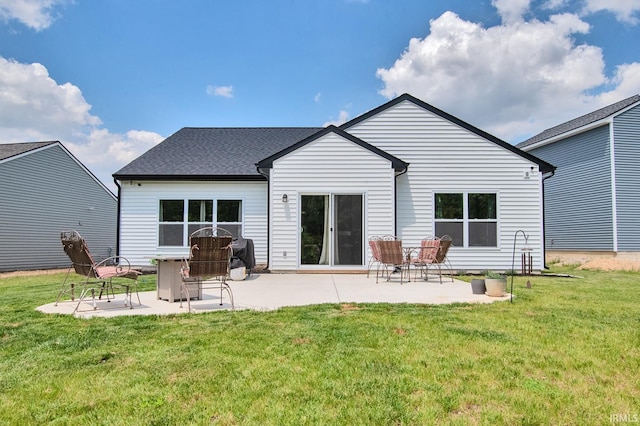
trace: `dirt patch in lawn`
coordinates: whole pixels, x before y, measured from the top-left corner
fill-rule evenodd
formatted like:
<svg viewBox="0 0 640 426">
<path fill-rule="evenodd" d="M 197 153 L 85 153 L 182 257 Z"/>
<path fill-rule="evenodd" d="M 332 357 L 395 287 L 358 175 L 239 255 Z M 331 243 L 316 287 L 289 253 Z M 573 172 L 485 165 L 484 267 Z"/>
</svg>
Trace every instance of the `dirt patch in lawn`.
<svg viewBox="0 0 640 426">
<path fill-rule="evenodd" d="M 604 258 L 602 259 L 595 259 L 587 262 L 581 265 L 578 269 L 596 270 L 611 271 L 617 270 L 632 271 L 640 271 L 640 261 L 636 260 L 624 259 L 612 258 L 608 259 Z"/>
<path fill-rule="evenodd" d="M 608 252 L 549 252 L 546 260 L 552 264 L 565 265 L 580 265 L 577 269 L 611 271 L 617 270 L 632 271 L 640 271 L 640 253 L 634 252 L 616 254 Z"/>
<path fill-rule="evenodd" d="M 54 274 L 63 273 L 67 271 L 66 267 L 65 269 L 36 270 L 17 271 L 5 272 L 0 272 L 0 278 L 6 278 L 20 276 L 45 275 L 48 274 Z"/>
</svg>

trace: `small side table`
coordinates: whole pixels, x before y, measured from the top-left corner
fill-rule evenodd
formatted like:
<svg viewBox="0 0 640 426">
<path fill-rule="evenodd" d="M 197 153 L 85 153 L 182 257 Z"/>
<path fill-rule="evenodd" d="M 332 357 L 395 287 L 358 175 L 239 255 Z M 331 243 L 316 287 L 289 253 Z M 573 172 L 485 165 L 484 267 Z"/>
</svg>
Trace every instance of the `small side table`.
<svg viewBox="0 0 640 426">
<path fill-rule="evenodd" d="M 169 257 L 157 256 L 152 258 L 157 262 L 157 298 L 172 302 L 179 301 L 181 297 L 181 288 L 182 282 L 181 275 L 182 257 Z M 202 288 L 196 283 L 186 285 L 191 299 L 202 299 Z"/>
</svg>

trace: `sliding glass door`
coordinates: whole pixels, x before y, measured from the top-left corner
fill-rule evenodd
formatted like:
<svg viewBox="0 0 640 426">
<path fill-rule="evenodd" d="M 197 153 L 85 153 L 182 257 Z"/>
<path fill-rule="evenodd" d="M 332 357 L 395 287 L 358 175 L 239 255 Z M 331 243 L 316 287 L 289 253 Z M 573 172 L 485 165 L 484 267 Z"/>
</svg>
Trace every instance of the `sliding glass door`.
<svg viewBox="0 0 640 426">
<path fill-rule="evenodd" d="M 323 195 L 301 195 L 300 221 L 301 227 L 300 261 L 301 265 L 363 266 L 363 194 L 325 194 Z"/>
</svg>

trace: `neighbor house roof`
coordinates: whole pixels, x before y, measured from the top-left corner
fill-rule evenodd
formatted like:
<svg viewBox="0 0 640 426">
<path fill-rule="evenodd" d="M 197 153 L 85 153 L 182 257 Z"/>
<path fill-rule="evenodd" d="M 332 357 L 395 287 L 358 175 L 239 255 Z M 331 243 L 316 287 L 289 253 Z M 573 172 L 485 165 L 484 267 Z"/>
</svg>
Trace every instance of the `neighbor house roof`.
<svg viewBox="0 0 640 426">
<path fill-rule="evenodd" d="M 57 141 L 47 141 L 45 142 L 30 142 L 16 143 L 0 144 L 0 161 L 22 154 L 32 151 L 39 148 L 53 144 L 58 143 Z"/>
<path fill-rule="evenodd" d="M 37 151 L 47 151 L 56 147 L 58 147 L 76 163 L 89 177 L 97 182 L 112 198 L 116 198 L 112 191 L 102 182 L 59 141 L 46 141 L 42 142 L 30 142 L 3 144 L 0 144 L 0 163 L 13 161 L 23 156 L 30 155 Z M 52 173 L 57 171 L 51 170 Z"/>
<path fill-rule="evenodd" d="M 640 101 L 640 95 L 635 95 L 626 99 L 597 110 L 548 129 L 518 144 L 518 148 L 524 148 L 542 141 L 570 132 L 597 122 L 614 115 Z"/>
<path fill-rule="evenodd" d="M 324 129 L 308 137 L 261 161 L 256 165 L 260 168 L 271 168 L 274 161 L 288 154 L 317 139 L 330 133 L 334 133 L 390 161 L 393 168 L 398 172 L 404 172 L 407 168 L 409 164 L 392 155 L 387 153 L 348 133 L 335 126 L 331 125 Z"/>
<path fill-rule="evenodd" d="M 196 128 L 188 127 L 180 130 L 112 175 L 119 180 L 169 180 L 179 178 L 183 180 L 214 179 L 241 180 L 264 179 L 257 171 L 256 163 L 296 143 L 323 129 L 320 128 Z"/>
<path fill-rule="evenodd" d="M 406 101 L 410 102 L 454 124 L 491 142 L 532 162 L 538 164 L 541 172 L 551 172 L 555 170 L 555 166 L 548 163 L 543 160 L 523 151 L 517 147 L 490 134 L 466 122 L 431 105 L 406 93 L 364 114 L 359 116 L 340 126 L 339 128 L 347 131 L 350 127 L 400 103 Z"/>
</svg>

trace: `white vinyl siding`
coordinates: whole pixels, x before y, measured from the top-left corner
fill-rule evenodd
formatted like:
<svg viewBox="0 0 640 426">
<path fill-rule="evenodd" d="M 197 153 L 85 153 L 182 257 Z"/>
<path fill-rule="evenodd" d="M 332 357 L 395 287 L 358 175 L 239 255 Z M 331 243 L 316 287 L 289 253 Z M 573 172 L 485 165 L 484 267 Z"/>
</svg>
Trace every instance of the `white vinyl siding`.
<svg viewBox="0 0 640 426">
<path fill-rule="evenodd" d="M 330 133 L 275 161 L 271 173 L 271 227 L 271 269 L 276 271 L 281 270 L 297 270 L 299 263 L 299 207 L 300 194 L 363 194 L 365 217 L 364 221 L 365 231 L 363 244 L 368 249 L 367 239 L 374 235 L 392 234 L 394 230 L 394 172 L 389 161 L 354 143 L 335 134 Z M 282 203 L 282 195 L 287 193 L 288 203 Z M 370 253 L 366 253 L 364 258 L 366 262 Z"/>
<path fill-rule="evenodd" d="M 184 200 L 240 200 L 242 205 L 242 216 L 243 237 L 254 240 L 256 263 L 265 265 L 267 261 L 267 208 L 266 204 L 267 182 L 132 182 L 126 181 L 121 183 L 121 208 L 120 241 L 121 255 L 128 258 L 133 264 L 140 265 L 149 264 L 149 257 L 156 255 L 181 256 L 188 254 L 188 246 L 176 247 L 160 247 L 158 242 L 159 200 L 177 199 Z"/>
<path fill-rule="evenodd" d="M 396 191 L 397 234 L 402 238 L 404 244 L 419 245 L 421 239 L 434 234 L 434 194 L 448 192 L 477 193 L 496 193 L 498 201 L 498 247 L 453 247 L 448 254 L 454 269 L 465 270 L 504 269 L 511 266 L 514 236 L 517 230 L 523 230 L 529 237 L 529 245 L 534 248 L 534 268 L 539 269 L 543 268 L 542 243 L 541 176 L 537 165 L 512 152 L 410 102 L 404 101 L 346 129 L 351 134 L 409 163 L 408 172 L 398 177 Z M 525 178 L 525 172 L 529 172 L 529 177 Z"/>
</svg>

